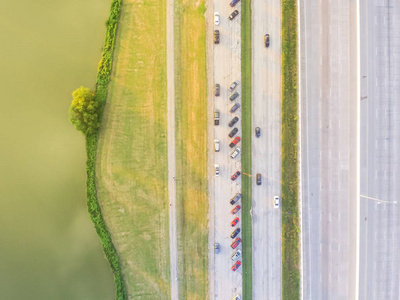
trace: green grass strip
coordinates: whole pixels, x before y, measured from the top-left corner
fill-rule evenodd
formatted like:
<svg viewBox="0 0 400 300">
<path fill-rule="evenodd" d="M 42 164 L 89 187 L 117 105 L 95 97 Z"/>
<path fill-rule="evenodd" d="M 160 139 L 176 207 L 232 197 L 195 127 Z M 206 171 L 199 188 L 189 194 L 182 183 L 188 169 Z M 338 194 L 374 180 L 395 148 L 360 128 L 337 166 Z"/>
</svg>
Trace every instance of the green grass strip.
<svg viewBox="0 0 400 300">
<path fill-rule="evenodd" d="M 117 252 L 115 248 L 109 231 L 102 215 L 101 209 L 97 197 L 97 192 L 95 182 L 95 170 L 98 139 L 98 134 L 86 136 L 86 141 L 87 163 L 86 162 L 87 174 L 86 190 L 88 211 L 93 222 L 97 233 L 100 239 L 103 251 L 114 275 L 114 279 L 116 290 L 116 299 L 121 300 L 128 299 L 127 295 L 126 286 L 121 270 L 121 266 Z M 95 93 L 96 99 L 101 105 L 100 119 L 102 116 L 107 96 L 108 86 L 110 79 L 113 56 L 114 49 L 114 45 L 120 13 L 121 0 L 113 0 L 111 4 L 111 9 L 109 18 L 106 23 L 106 37 L 101 60 L 99 64 Z"/>
<path fill-rule="evenodd" d="M 241 63 L 242 79 L 242 156 L 242 171 L 248 174 L 252 173 L 251 147 L 252 129 L 252 97 L 251 93 L 252 71 L 252 67 L 251 27 L 251 0 L 243 0 L 241 3 L 241 53 L 242 59 Z M 243 251 L 243 299 L 252 299 L 252 220 L 249 212 L 251 208 L 252 190 L 252 178 L 247 176 L 242 176 L 242 190 L 243 198 L 242 203 L 243 207 L 242 214 L 242 237 L 243 243 L 242 247 Z"/>
<path fill-rule="evenodd" d="M 282 109 L 282 293 L 283 299 L 300 299 L 299 252 L 299 229 L 298 194 L 298 171 L 297 148 L 298 129 L 297 125 L 298 111 L 298 101 L 297 88 L 298 78 L 297 45 L 297 9 L 296 0 L 283 0 L 282 3 Z"/>
</svg>

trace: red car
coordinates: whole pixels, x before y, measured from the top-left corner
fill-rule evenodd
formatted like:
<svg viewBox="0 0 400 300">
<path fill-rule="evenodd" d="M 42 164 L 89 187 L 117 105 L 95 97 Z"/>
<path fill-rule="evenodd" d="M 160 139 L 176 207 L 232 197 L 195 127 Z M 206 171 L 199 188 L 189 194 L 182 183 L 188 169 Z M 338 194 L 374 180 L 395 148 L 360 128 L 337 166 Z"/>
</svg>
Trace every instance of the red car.
<svg viewBox="0 0 400 300">
<path fill-rule="evenodd" d="M 238 144 L 238 141 L 239 143 L 241 139 L 239 136 L 237 137 L 231 142 L 229 146 L 232 148 L 236 145 Z"/>
<path fill-rule="evenodd" d="M 231 248 L 234 249 L 241 243 L 241 239 L 240 238 L 236 238 L 236 240 L 231 244 Z"/>
<path fill-rule="evenodd" d="M 237 225 L 239 221 L 239 219 L 237 216 L 231 223 L 231 227 L 233 227 Z"/>
<path fill-rule="evenodd" d="M 241 261 L 237 261 L 232 267 L 232 269 L 231 267 L 232 271 L 236 271 L 241 265 Z"/>
<path fill-rule="evenodd" d="M 241 207 L 242 206 L 238 205 L 233 209 L 231 210 L 231 214 L 233 214 L 233 215 L 237 213 L 241 208 Z"/>
<path fill-rule="evenodd" d="M 241 172 L 239 171 L 236 172 L 236 173 L 231 176 L 231 180 L 234 181 L 235 180 L 240 176 Z"/>
</svg>

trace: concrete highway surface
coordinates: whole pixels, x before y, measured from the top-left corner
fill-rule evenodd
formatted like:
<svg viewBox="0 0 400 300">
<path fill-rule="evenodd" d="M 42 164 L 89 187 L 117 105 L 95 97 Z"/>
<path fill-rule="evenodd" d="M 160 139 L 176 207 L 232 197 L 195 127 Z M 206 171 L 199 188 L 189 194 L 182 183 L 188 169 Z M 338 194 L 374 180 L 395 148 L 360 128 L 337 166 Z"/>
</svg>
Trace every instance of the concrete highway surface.
<svg viewBox="0 0 400 300">
<path fill-rule="evenodd" d="M 360 2 L 360 22 L 361 26 L 360 45 L 361 104 L 360 117 L 361 132 L 360 139 L 361 170 L 360 175 L 360 264 L 359 291 L 359 299 L 369 300 L 388 299 L 400 299 L 400 177 L 400 153 L 399 149 L 400 137 L 400 104 L 399 100 L 400 84 L 400 2 L 396 0 L 380 1 L 369 0 Z"/>
<path fill-rule="evenodd" d="M 281 278 L 281 209 L 274 209 L 273 199 L 276 194 L 280 197 L 281 165 L 281 43 L 281 0 L 253 0 L 252 5 L 252 90 L 252 173 L 253 177 L 252 190 L 252 199 L 253 267 L 253 299 L 281 299 L 282 295 L 281 290 L 282 283 Z M 270 46 L 266 49 L 264 41 L 264 34 L 270 34 Z M 261 173 L 262 181 L 261 186 L 256 185 L 256 173 Z M 255 138 L 255 127 L 260 127 L 261 134 L 260 138 Z"/>
<path fill-rule="evenodd" d="M 323 1 L 319 0 L 300 0 L 300 54 L 301 148 L 301 184 L 302 218 L 302 299 L 355 299 L 356 291 L 357 231 L 357 65 L 357 13 L 356 1 L 352 0 Z"/>
<path fill-rule="evenodd" d="M 240 2 L 233 9 L 229 5 L 229 1 L 214 1 L 214 11 L 220 13 L 220 26 L 213 25 L 214 29 L 220 30 L 220 43 L 214 46 L 214 83 L 219 83 L 221 87 L 221 93 L 219 97 L 214 97 L 214 109 L 220 110 L 220 124 L 214 127 L 214 138 L 220 140 L 220 151 L 214 153 L 214 162 L 220 166 L 220 176 L 214 178 L 214 241 L 220 244 L 220 253 L 214 255 L 214 273 L 212 286 L 214 295 L 210 297 L 214 299 L 230 299 L 237 294 L 242 294 L 242 266 L 235 273 L 230 269 L 236 261 L 230 259 L 235 250 L 230 247 L 233 240 L 230 236 L 234 229 L 241 226 L 241 222 L 234 228 L 229 224 L 237 215 L 241 220 L 241 211 L 235 215 L 231 215 L 231 210 L 237 205 L 241 205 L 241 199 L 235 206 L 229 203 L 230 199 L 241 191 L 241 176 L 234 182 L 230 178 L 237 170 L 241 170 L 241 154 L 234 159 L 229 156 L 236 149 L 228 146 L 233 139 L 227 136 L 235 126 L 240 130 L 236 135 L 242 137 L 241 126 L 241 107 L 234 113 L 229 112 L 234 103 L 241 103 L 241 96 L 233 101 L 229 101 L 230 92 L 229 87 L 234 80 L 241 82 L 241 42 L 240 14 L 232 21 L 228 19 L 229 14 L 236 8 L 240 13 Z M 236 115 L 240 120 L 232 128 L 227 125 Z M 241 93 L 241 84 L 235 90 Z M 241 141 L 237 146 L 241 148 Z M 242 249 L 241 245 L 235 249 Z M 213 119 L 213 115 L 208 116 Z M 241 238 L 241 233 L 237 236 Z"/>
</svg>

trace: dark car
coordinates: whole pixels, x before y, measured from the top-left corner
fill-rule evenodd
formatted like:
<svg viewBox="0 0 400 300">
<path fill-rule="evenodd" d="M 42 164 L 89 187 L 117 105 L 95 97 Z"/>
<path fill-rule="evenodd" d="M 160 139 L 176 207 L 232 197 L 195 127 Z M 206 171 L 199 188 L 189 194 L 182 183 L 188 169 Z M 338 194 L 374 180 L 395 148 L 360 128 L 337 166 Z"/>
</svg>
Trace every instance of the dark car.
<svg viewBox="0 0 400 300">
<path fill-rule="evenodd" d="M 237 261 L 232 267 L 232 269 L 231 267 L 232 271 L 234 271 L 238 270 L 238 269 L 241 265 L 241 261 Z"/>
<path fill-rule="evenodd" d="M 215 96 L 220 96 L 220 84 L 216 83 L 215 86 Z"/>
<path fill-rule="evenodd" d="M 231 113 L 235 112 L 239 107 L 240 109 L 240 105 L 241 104 L 237 103 L 233 106 L 232 107 L 230 111 Z"/>
<path fill-rule="evenodd" d="M 220 40 L 220 34 L 219 30 L 214 30 L 214 44 L 219 44 Z"/>
<path fill-rule="evenodd" d="M 237 216 L 231 223 L 231 227 L 233 227 L 237 225 L 239 221 L 239 219 Z"/>
<path fill-rule="evenodd" d="M 264 38 L 265 46 L 265 47 L 269 47 L 270 43 L 270 38 L 269 34 L 265 34 Z"/>
<path fill-rule="evenodd" d="M 239 98 L 240 93 L 239 95 L 239 92 L 236 91 L 236 92 L 232 94 L 229 98 L 231 101 L 235 100 L 238 96 Z"/>
<path fill-rule="evenodd" d="M 241 207 L 242 206 L 238 205 L 233 209 L 231 211 L 232 216 L 233 215 L 237 213 L 241 208 Z"/>
<path fill-rule="evenodd" d="M 239 143 L 237 142 L 240 142 L 241 138 L 240 137 L 236 137 L 230 144 L 229 146 L 232 148 Z"/>
<path fill-rule="evenodd" d="M 229 15 L 229 19 L 232 20 L 239 14 L 239 11 L 237 10 L 235 10 Z"/>
<path fill-rule="evenodd" d="M 239 171 L 236 172 L 236 173 L 231 176 L 231 180 L 234 181 L 235 180 L 240 176 L 241 172 Z"/>
<path fill-rule="evenodd" d="M 238 132 L 238 128 L 235 127 L 229 134 L 230 139 L 231 138 Z"/>
<path fill-rule="evenodd" d="M 240 200 L 242 196 L 241 193 L 238 193 L 234 196 L 236 197 L 234 197 L 230 200 L 230 204 L 233 205 L 238 201 Z"/>
<path fill-rule="evenodd" d="M 217 243 L 215 243 L 215 252 L 217 255 L 220 251 L 220 245 Z"/>
<path fill-rule="evenodd" d="M 233 7 L 241 0 L 233 0 L 230 2 L 230 6 Z"/>
<path fill-rule="evenodd" d="M 240 228 L 238 228 L 232 232 L 230 236 L 233 240 L 240 232 Z"/>
<path fill-rule="evenodd" d="M 234 249 L 241 243 L 241 239 L 240 238 L 236 238 L 236 240 L 231 244 L 231 248 Z"/>
<path fill-rule="evenodd" d="M 262 178 L 260 173 L 259 172 L 256 176 L 256 183 L 257 185 L 261 185 L 262 181 Z"/>
<path fill-rule="evenodd" d="M 255 130 L 255 134 L 257 138 L 259 138 L 261 134 L 260 127 L 256 127 Z"/>
<path fill-rule="evenodd" d="M 239 120 L 239 118 L 238 117 L 234 117 L 229 123 L 228 125 L 229 127 L 233 127 Z"/>
</svg>

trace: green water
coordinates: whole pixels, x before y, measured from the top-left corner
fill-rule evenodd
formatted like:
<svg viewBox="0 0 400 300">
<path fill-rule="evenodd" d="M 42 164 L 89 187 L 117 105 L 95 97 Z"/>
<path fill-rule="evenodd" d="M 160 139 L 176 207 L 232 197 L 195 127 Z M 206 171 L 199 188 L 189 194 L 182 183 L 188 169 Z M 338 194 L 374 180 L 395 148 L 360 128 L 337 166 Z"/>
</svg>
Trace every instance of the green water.
<svg viewBox="0 0 400 300">
<path fill-rule="evenodd" d="M 69 125 L 68 114 L 72 91 L 82 85 L 93 89 L 105 33 L 105 22 L 109 14 L 110 0 L 58 0 L 12 1 L 0 0 L 0 179 L 0 299 L 114 299 L 113 277 L 102 252 L 100 244 L 86 209 L 85 196 L 85 163 L 84 138 Z"/>
</svg>

